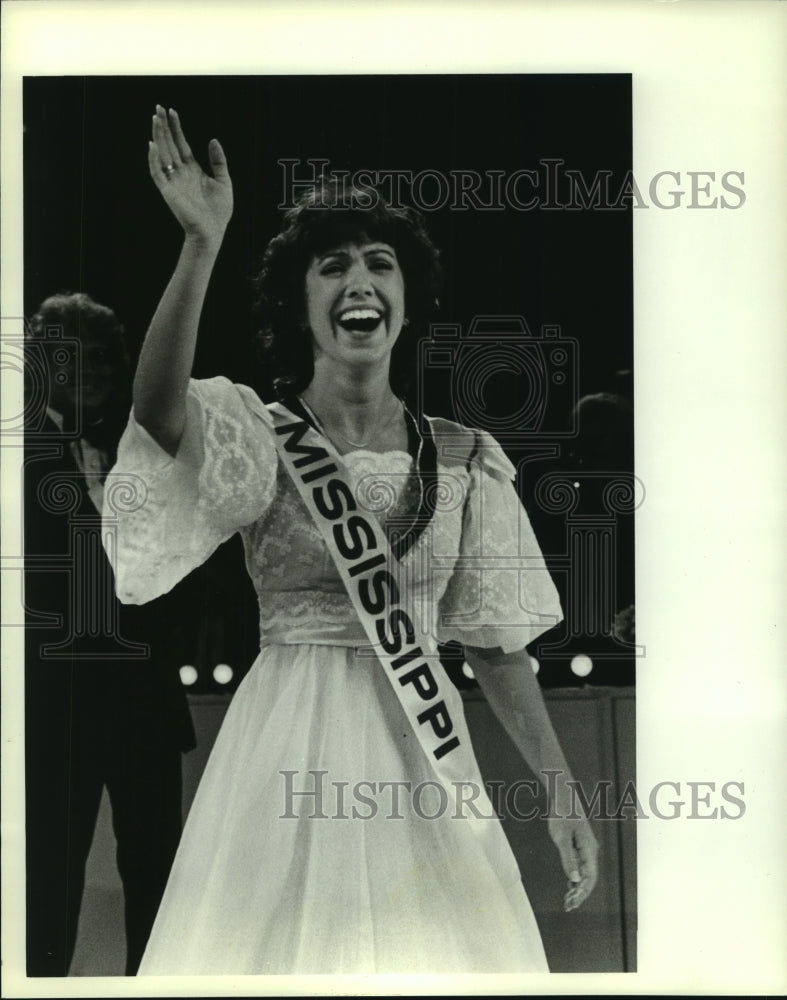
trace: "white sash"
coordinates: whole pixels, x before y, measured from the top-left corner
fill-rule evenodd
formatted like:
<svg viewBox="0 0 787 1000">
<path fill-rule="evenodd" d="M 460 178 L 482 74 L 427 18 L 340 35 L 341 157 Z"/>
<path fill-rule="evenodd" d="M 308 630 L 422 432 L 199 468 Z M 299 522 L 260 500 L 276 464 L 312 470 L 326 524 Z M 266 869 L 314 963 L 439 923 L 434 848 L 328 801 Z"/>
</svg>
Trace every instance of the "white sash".
<svg viewBox="0 0 787 1000">
<path fill-rule="evenodd" d="M 510 854 L 479 774 L 464 717 L 461 696 L 442 668 L 434 639 L 421 629 L 412 603 L 386 567 L 393 557 L 384 532 L 373 513 L 360 510 L 339 455 L 325 438 L 278 402 L 266 407 L 272 415 L 278 454 L 329 549 L 359 619 L 418 740 L 449 800 L 458 819 L 467 818 L 482 838 L 489 855 L 499 861 L 501 849 Z"/>
</svg>

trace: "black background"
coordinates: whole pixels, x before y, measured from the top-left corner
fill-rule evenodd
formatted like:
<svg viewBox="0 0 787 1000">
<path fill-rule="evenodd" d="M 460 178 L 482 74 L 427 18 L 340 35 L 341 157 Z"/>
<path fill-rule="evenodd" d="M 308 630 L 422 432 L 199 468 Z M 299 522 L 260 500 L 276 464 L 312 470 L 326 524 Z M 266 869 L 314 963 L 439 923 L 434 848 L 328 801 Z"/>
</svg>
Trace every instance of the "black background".
<svg viewBox="0 0 787 1000">
<path fill-rule="evenodd" d="M 114 309 L 126 328 L 132 350 L 137 350 L 176 259 L 181 236 L 147 173 L 147 143 L 155 103 L 178 109 L 193 151 L 204 165 L 208 139 L 218 137 L 226 151 L 235 191 L 235 211 L 206 301 L 195 369 L 197 378 L 219 374 L 253 385 L 267 399 L 271 395 L 253 349 L 250 280 L 260 253 L 279 228 L 284 194 L 281 158 L 300 159 L 305 177 L 307 158 L 328 159 L 333 169 L 475 171 L 537 169 L 541 160 L 556 157 L 590 181 L 599 170 L 612 171 L 614 190 L 621 185 L 632 162 L 631 80 L 629 75 L 500 76 L 75 77 L 24 80 L 25 304 L 29 316 L 44 297 L 58 290 L 83 290 Z M 604 210 L 459 211 L 448 207 L 426 213 L 429 230 L 442 253 L 446 275 L 439 320 L 467 328 L 474 317 L 487 314 L 524 316 L 532 333 L 551 323 L 578 344 L 576 396 L 603 391 L 630 394 L 632 363 L 632 211 Z M 240 550 L 235 539 L 177 590 L 186 616 L 212 620 L 211 636 L 185 642 L 183 654 L 200 667 L 198 690 L 210 689 L 210 671 L 218 655 L 236 668 L 235 685 L 255 654 L 257 609 L 239 564 Z M 567 666 L 572 654 L 587 651 L 598 657 L 588 683 L 632 683 L 633 659 L 611 658 L 577 638 L 560 658 L 542 661 L 541 684 L 580 683 Z M 559 559 L 566 546 L 564 518 L 538 509 L 527 481 L 519 486 L 548 560 Z M 619 524 L 618 609 L 633 603 L 633 525 Z M 430 413 L 452 417 L 450 398 L 437 381 L 427 395 Z M 552 464 L 565 469 L 571 460 L 571 443 L 562 440 Z M 497 396 L 515 391 L 502 374 Z M 534 478 L 548 469 L 533 463 Z M 562 594 L 569 583 L 556 573 Z"/>
</svg>

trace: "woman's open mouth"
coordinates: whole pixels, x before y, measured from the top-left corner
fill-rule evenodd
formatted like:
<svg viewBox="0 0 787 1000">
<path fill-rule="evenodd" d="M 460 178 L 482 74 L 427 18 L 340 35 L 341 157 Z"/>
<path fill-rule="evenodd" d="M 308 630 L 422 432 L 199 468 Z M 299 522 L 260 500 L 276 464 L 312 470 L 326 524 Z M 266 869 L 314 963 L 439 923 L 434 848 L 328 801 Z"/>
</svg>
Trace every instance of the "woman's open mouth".
<svg viewBox="0 0 787 1000">
<path fill-rule="evenodd" d="M 351 334 L 367 334 L 373 332 L 378 326 L 383 318 L 383 313 L 378 309 L 372 307 L 356 308 L 343 310 L 337 317 L 337 324 Z"/>
</svg>

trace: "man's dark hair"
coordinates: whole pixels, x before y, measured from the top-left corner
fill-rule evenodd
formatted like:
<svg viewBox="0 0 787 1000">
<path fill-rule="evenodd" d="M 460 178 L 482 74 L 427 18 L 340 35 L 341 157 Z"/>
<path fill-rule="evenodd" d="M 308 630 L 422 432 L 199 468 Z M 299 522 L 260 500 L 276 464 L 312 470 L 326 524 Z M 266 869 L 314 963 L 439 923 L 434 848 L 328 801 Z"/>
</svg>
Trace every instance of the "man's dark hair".
<svg viewBox="0 0 787 1000">
<path fill-rule="evenodd" d="M 99 419 L 82 426 L 83 435 L 97 446 L 105 449 L 113 463 L 117 446 L 127 421 L 131 402 L 131 365 L 123 327 L 112 309 L 97 302 L 88 293 L 63 291 L 52 295 L 43 300 L 27 323 L 26 336 L 30 344 L 28 351 L 33 353 L 35 345 L 42 344 L 44 357 L 51 359 L 43 363 L 48 367 L 62 341 L 76 340 L 80 342 L 87 337 L 101 341 L 113 363 L 116 380 L 115 390 L 102 408 Z M 37 369 L 29 352 L 25 367 L 26 410 L 37 414 L 50 397 L 45 384 L 47 377 L 44 367 Z"/>
<path fill-rule="evenodd" d="M 127 366 L 129 361 L 125 340 L 124 329 L 112 309 L 97 302 L 85 292 L 59 292 L 46 298 L 38 307 L 28 324 L 28 335 L 35 339 L 46 339 L 48 329 L 59 329 L 65 337 L 80 339 L 85 333 L 102 338 L 117 351 L 118 360 Z"/>
</svg>

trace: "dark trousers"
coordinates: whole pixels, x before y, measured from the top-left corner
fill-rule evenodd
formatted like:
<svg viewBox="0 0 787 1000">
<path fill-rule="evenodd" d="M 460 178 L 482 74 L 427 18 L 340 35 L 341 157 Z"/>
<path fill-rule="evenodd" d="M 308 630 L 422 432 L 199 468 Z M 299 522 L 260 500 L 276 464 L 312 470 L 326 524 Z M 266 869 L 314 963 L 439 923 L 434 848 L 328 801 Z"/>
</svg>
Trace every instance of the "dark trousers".
<svg viewBox="0 0 787 1000">
<path fill-rule="evenodd" d="M 27 912 L 27 970 L 29 976 L 66 976 L 74 951 L 87 862 L 104 785 L 108 791 L 117 846 L 117 865 L 124 889 L 127 952 L 126 975 L 136 974 L 165 886 L 181 833 L 181 752 L 171 737 L 163 739 L 145 726 L 118 719 L 111 711 L 96 719 L 101 707 L 90 705 L 92 719 L 86 718 L 77 692 L 68 711 L 55 711 L 34 698 L 28 708 L 26 771 Z"/>
</svg>

